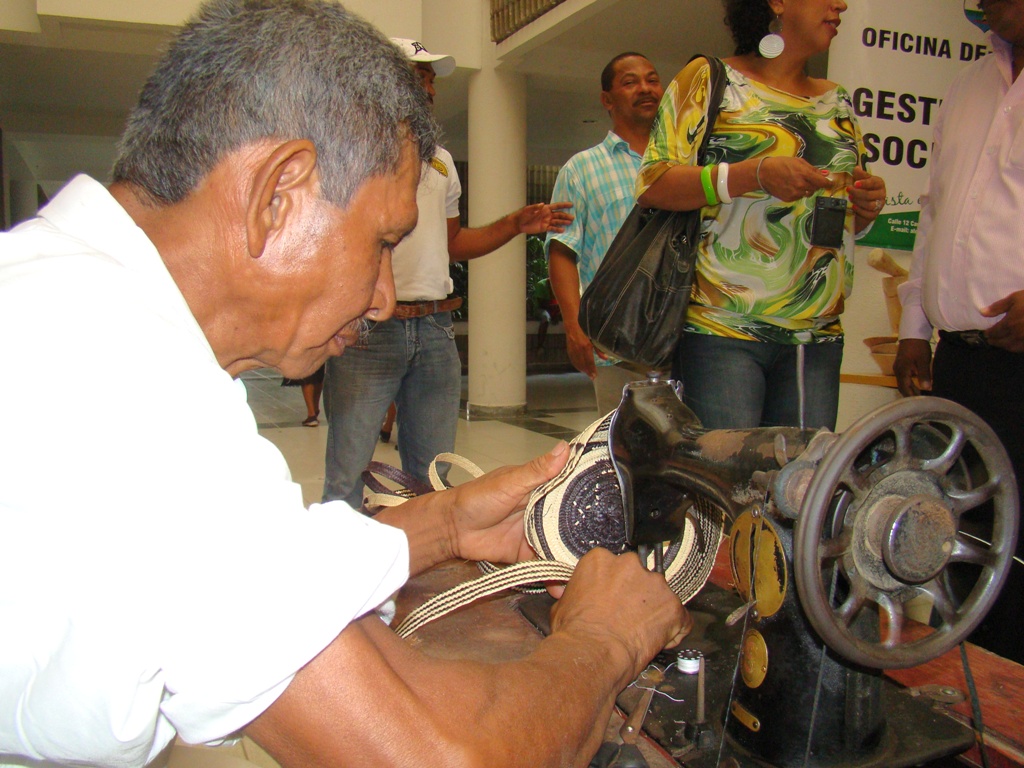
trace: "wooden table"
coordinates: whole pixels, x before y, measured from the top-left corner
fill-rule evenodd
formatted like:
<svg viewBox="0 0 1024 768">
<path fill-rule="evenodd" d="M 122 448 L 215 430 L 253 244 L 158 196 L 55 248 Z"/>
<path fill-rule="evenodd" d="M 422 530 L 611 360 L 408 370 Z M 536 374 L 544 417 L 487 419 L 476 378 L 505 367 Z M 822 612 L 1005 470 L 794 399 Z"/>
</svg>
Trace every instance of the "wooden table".
<svg viewBox="0 0 1024 768">
<path fill-rule="evenodd" d="M 475 603 L 420 629 L 410 640 L 423 651 L 435 657 L 493 662 L 509 661 L 527 656 L 543 638 L 542 634 L 516 610 L 516 603 L 524 598 L 517 594 L 506 593 Z M 985 725 L 990 768 L 1024 767 L 1024 667 L 968 643 L 968 658 L 977 687 Z M 937 685 L 951 688 L 964 694 L 963 701 L 943 706 L 949 716 L 967 725 L 972 721 L 971 706 L 958 648 L 912 670 L 889 670 L 886 675 L 898 684 L 914 689 Z M 480 574 L 474 564 L 451 560 L 412 580 L 399 594 L 397 623 L 412 609 L 439 592 Z M 652 768 L 676 768 L 680 765 L 653 741 L 642 739 L 640 747 Z M 727 557 L 727 547 L 722 545 L 710 582 L 724 589 L 733 589 L 732 576 Z M 977 747 L 957 758 L 960 764 L 982 766 Z M 621 713 L 615 713 L 608 725 L 607 736 L 612 738 L 623 721 Z"/>
<path fill-rule="evenodd" d="M 471 660 L 481 662 L 504 662 L 522 658 L 528 655 L 543 638 L 542 634 L 515 609 L 515 604 L 522 596 L 516 593 L 504 593 L 497 596 L 480 600 L 418 630 L 409 640 L 425 653 L 438 658 Z M 449 561 L 411 580 L 399 593 L 395 626 L 412 610 L 437 593 L 480 575 L 475 565 L 464 561 Z M 656 743 L 642 737 L 637 744 L 652 768 L 678 768 L 679 764 L 673 760 Z M 613 738 L 624 721 L 622 713 L 615 711 L 607 725 L 606 738 Z M 529 734 L 523 734 L 524 743 L 528 742 Z"/>
<path fill-rule="evenodd" d="M 857 384 L 872 386 L 877 386 L 891 388 L 897 388 L 897 381 L 895 375 L 873 374 L 845 373 L 840 375 L 840 383 Z"/>
</svg>

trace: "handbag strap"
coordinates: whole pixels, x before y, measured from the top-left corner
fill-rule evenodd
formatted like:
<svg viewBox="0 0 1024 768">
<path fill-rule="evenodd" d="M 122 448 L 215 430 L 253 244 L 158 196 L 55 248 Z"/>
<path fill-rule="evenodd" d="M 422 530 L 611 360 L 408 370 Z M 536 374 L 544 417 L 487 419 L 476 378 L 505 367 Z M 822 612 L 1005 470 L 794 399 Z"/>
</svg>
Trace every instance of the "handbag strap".
<svg viewBox="0 0 1024 768">
<path fill-rule="evenodd" d="M 708 146 L 719 113 L 727 79 L 724 63 L 717 57 L 700 54 L 691 57 L 690 62 L 702 58 L 706 60 L 710 68 L 709 81 L 709 92 L 703 137 L 697 155 L 697 165 L 704 165 Z"/>
<path fill-rule="evenodd" d="M 405 471 L 384 462 L 372 460 L 361 474 L 362 481 L 371 493 L 398 496 L 405 499 L 431 492 L 434 488 Z M 380 477 L 390 481 L 399 487 L 393 489 L 381 482 Z"/>
</svg>

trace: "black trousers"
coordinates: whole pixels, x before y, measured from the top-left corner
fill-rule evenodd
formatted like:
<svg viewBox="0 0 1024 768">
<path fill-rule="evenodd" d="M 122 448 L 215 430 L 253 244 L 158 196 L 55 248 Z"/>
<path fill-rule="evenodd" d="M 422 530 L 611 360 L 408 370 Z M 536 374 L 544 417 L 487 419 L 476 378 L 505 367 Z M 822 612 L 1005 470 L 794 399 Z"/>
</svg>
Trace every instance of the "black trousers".
<svg viewBox="0 0 1024 768">
<path fill-rule="evenodd" d="M 1024 509 L 1024 368 L 1024 355 L 986 346 L 972 346 L 941 335 L 933 361 L 933 395 L 954 401 L 973 411 L 993 429 L 1007 450 L 1018 480 L 1018 491 L 1021 496 L 1021 508 Z M 1019 634 L 1024 622 L 1024 566 L 1016 562 L 996 604 L 969 640 L 1002 656 L 1024 663 L 1024 652 Z M 1024 558 L 1024 530 L 1018 536 L 1016 552 L 1018 558 Z"/>
</svg>

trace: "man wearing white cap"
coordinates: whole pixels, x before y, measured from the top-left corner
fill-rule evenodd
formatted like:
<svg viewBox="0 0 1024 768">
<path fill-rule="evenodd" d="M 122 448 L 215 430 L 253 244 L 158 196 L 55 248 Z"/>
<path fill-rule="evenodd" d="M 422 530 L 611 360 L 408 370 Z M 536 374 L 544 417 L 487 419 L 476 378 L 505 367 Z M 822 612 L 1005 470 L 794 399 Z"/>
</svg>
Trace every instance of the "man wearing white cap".
<svg viewBox="0 0 1024 768">
<path fill-rule="evenodd" d="M 570 203 L 535 204 L 518 210 L 480 228 L 461 228 L 459 215 L 460 181 L 450 152 L 438 145 L 434 157 L 424 163 L 417 195 L 419 218 L 415 230 L 394 248 L 392 260 L 397 302 L 393 317 L 372 327 L 365 348 L 352 348 L 328 362 L 324 392 L 328 429 L 323 501 L 344 499 L 357 510 L 362 502 L 361 472 L 371 460 L 382 422 L 391 402 L 397 403 L 398 447 L 403 470 L 426 483 L 430 463 L 438 454 L 454 450 L 461 386 L 461 365 L 457 351 L 451 311 L 461 305 L 460 297 L 448 298 L 454 287 L 449 274 L 449 263 L 484 256 L 519 235 L 562 231 L 573 219 L 565 210 Z M 391 38 L 411 64 L 433 104 L 435 77 L 451 75 L 456 65 L 452 56 L 431 53 L 416 40 Z"/>
</svg>

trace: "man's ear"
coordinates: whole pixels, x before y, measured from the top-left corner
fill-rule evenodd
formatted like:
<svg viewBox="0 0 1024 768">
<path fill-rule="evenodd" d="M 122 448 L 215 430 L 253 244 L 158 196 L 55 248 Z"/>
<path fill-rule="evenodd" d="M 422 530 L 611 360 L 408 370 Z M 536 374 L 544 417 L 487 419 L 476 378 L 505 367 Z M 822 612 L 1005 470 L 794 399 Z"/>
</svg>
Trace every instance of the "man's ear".
<svg viewBox="0 0 1024 768">
<path fill-rule="evenodd" d="M 282 228 L 292 210 L 298 195 L 304 192 L 316 192 L 317 178 L 315 172 L 317 165 L 317 151 L 310 140 L 292 140 L 277 146 L 268 154 L 264 155 L 252 178 L 246 212 L 247 245 L 250 257 L 259 258 L 262 254 L 271 233 Z"/>
<path fill-rule="evenodd" d="M 606 111 L 610 112 L 612 106 L 610 94 L 606 91 L 602 91 L 600 98 L 602 105 Z"/>
</svg>

